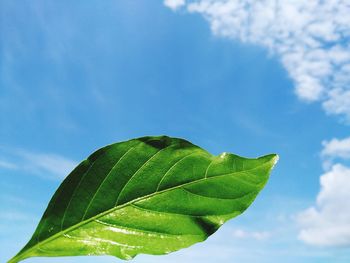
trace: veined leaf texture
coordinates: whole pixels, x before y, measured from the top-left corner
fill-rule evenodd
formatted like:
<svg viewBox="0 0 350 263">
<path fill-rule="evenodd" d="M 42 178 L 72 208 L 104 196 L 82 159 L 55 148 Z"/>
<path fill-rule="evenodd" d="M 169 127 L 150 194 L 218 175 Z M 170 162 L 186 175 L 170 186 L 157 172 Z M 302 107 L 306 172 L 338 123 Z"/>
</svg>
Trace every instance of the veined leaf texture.
<svg viewBox="0 0 350 263">
<path fill-rule="evenodd" d="M 140 253 L 157 255 L 166 254 L 205 240 L 224 223 L 245 211 L 254 200 L 266 183 L 270 172 L 278 159 L 278 155 L 272 154 L 253 159 L 244 158 L 230 153 L 223 153 L 218 156 L 214 156 L 203 149 L 183 139 L 160 136 L 155 137 L 144 137 L 109 145 L 98 150 L 83 161 L 66 177 L 52 198 L 30 241 L 9 263 L 17 262 L 30 257 L 43 257 L 89 255 L 112 255 L 122 259 L 131 259 Z"/>
</svg>

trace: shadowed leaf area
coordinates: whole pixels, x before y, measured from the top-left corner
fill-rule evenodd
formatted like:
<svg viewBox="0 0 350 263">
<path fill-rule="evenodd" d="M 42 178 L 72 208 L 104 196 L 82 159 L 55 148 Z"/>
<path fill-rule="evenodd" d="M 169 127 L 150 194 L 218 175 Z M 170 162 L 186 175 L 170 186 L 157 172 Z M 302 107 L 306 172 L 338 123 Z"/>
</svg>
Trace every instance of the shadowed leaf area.
<svg viewBox="0 0 350 263">
<path fill-rule="evenodd" d="M 112 255 L 122 259 L 131 259 L 139 253 L 158 255 L 166 254 L 205 240 L 219 228 L 222 224 L 246 210 L 266 183 L 270 172 L 279 157 L 273 154 L 254 159 L 243 158 L 233 154 L 223 153 L 216 157 L 201 148 L 183 139 L 160 136 L 158 137 L 143 137 L 109 145 L 98 150 L 83 161 L 67 176 L 53 196 L 30 241 L 10 262 L 17 262 L 26 258 L 40 256 Z"/>
</svg>

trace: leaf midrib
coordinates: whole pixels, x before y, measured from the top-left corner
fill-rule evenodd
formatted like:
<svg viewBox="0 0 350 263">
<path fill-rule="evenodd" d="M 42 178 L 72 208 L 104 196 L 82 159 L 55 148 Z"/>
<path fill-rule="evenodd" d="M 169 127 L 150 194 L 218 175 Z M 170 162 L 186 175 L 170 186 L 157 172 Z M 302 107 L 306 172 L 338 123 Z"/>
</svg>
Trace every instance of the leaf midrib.
<svg viewBox="0 0 350 263">
<path fill-rule="evenodd" d="M 97 219 L 114 211 L 128 206 L 134 203 L 154 196 L 158 194 L 161 194 L 165 192 L 175 190 L 183 187 L 189 185 L 197 183 L 202 181 L 214 179 L 226 176 L 239 174 L 240 173 L 254 170 L 262 167 L 272 162 L 274 160 L 270 160 L 266 162 L 251 169 L 229 173 L 214 176 L 200 179 L 189 182 L 159 191 L 154 192 L 154 193 L 137 198 L 119 206 L 116 206 L 92 217 L 91 217 L 65 229 L 42 241 L 37 243 L 21 254 L 16 255 L 12 260 L 19 259 L 26 259 L 25 255 L 30 256 L 30 252 L 35 251 L 36 248 L 40 248 L 40 246 L 56 239 L 65 234 L 93 221 Z"/>
<path fill-rule="evenodd" d="M 94 222 L 96 222 L 102 225 L 108 226 L 116 229 L 131 230 L 129 231 L 141 232 L 146 234 L 163 235 L 171 237 L 175 237 L 179 235 L 177 234 L 173 234 L 162 232 L 151 230 L 147 230 L 139 228 L 133 228 L 126 226 L 116 225 L 101 221 L 102 220 L 94 220 Z M 181 234 L 181 236 L 197 236 L 194 234 Z"/>
</svg>

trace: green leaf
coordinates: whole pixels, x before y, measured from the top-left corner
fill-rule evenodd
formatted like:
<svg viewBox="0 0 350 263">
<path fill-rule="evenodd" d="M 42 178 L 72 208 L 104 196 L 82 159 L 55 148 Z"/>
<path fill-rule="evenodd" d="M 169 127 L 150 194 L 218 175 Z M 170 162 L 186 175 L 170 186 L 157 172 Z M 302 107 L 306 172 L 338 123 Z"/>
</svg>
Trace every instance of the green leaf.
<svg viewBox="0 0 350 263">
<path fill-rule="evenodd" d="M 9 262 L 13 263 L 30 257 L 43 256 L 47 257 L 85 255 L 112 255 L 122 259 L 131 259 L 139 253 L 159 255 L 169 253 L 202 241 L 212 234 L 225 222 L 246 210 L 266 183 L 270 172 L 279 157 L 273 154 L 254 159 L 243 158 L 233 154 L 225 153 L 215 156 L 185 140 L 162 136 L 160 137 L 145 137 L 109 145 L 96 151 L 73 170 L 62 183 L 52 198 L 36 230 L 28 244 Z"/>
</svg>

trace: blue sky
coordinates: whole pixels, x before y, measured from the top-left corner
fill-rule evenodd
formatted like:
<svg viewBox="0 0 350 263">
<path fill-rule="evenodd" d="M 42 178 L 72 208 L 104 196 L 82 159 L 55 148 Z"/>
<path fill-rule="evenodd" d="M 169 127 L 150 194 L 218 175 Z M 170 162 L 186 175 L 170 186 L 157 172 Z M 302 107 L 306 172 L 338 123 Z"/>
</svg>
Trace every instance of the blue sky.
<svg viewBox="0 0 350 263">
<path fill-rule="evenodd" d="M 248 3 L 244 10 L 257 18 L 248 23 L 235 12 L 242 11 L 233 0 L 217 1 L 137 1 L 131 0 L 107 1 L 14 1 L 0 0 L 1 65 L 0 70 L 0 231 L 1 263 L 10 258 L 28 241 L 49 200 L 61 181 L 76 164 L 95 150 L 107 144 L 145 135 L 166 135 L 185 138 L 215 154 L 226 151 L 253 158 L 268 153 L 279 153 L 280 159 L 267 186 L 254 203 L 243 215 L 228 223 L 206 242 L 164 257 L 138 256 L 133 262 L 250 262 L 324 262 L 341 263 L 350 261 L 350 206 L 344 202 L 350 193 L 350 144 L 349 135 L 350 105 L 348 98 L 350 81 L 345 74 L 350 66 L 349 29 L 346 18 L 332 21 L 335 28 L 322 31 L 326 26 L 321 18 L 316 16 L 307 21 L 303 18 L 318 11 L 327 19 L 349 7 L 340 0 L 330 4 L 315 3 L 311 6 L 296 0 L 287 2 L 299 7 L 294 12 L 288 4 L 281 4 L 282 15 L 268 16 L 271 1 L 266 1 L 266 8 L 241 0 L 235 2 Z M 29 258 L 26 262 L 119 262 L 113 257 L 52 259 Z M 298 27 L 285 23 L 283 12 L 292 13 L 307 33 L 298 35 Z M 277 28 L 259 22 L 259 18 L 268 17 L 273 24 L 285 25 Z"/>
</svg>

